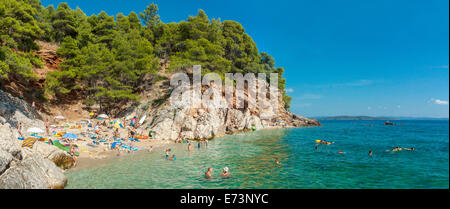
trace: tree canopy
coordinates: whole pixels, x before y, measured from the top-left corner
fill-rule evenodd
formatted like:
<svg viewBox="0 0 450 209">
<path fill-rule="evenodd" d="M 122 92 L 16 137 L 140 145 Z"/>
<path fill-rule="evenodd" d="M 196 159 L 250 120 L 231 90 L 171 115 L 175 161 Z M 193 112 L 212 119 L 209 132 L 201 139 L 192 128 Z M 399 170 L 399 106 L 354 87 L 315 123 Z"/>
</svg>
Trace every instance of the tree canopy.
<svg viewBox="0 0 450 209">
<path fill-rule="evenodd" d="M 287 107 L 289 107 L 290 97 L 286 95 L 283 76 L 284 69 L 275 67 L 275 59 L 267 53 L 259 51 L 256 44 L 246 32 L 242 25 L 234 21 L 222 21 L 218 19 L 209 19 L 204 10 L 199 10 L 197 15 L 188 17 L 186 21 L 175 23 L 163 23 L 158 13 L 158 6 L 153 3 L 138 14 L 132 11 L 128 16 L 121 13 L 113 17 L 104 12 L 88 17 L 80 8 L 72 9 L 65 3 L 60 3 L 55 9 L 53 5 L 44 8 L 38 0 L 0 0 L 0 77 L 5 78 L 13 74 L 30 80 L 34 77 L 32 68 L 43 64 L 33 53 L 37 48 L 36 40 L 58 43 L 60 47 L 56 54 L 65 60 L 60 64 L 60 71 L 50 72 L 46 80 L 45 92 L 50 95 L 62 95 L 77 91 L 83 92 L 86 101 L 103 104 L 116 104 L 139 99 L 136 88 L 145 75 L 157 72 L 160 60 L 170 60 L 169 70 L 175 71 L 200 64 L 206 72 L 215 72 L 221 75 L 231 72 L 251 73 L 278 73 L 282 92 Z"/>
</svg>

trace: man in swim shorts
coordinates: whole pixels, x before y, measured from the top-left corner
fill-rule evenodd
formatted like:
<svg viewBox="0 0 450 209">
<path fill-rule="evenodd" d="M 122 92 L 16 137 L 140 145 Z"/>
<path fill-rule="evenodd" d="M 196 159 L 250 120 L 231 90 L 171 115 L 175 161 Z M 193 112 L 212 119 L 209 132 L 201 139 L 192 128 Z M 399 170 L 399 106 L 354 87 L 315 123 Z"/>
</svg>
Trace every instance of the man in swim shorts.
<svg viewBox="0 0 450 209">
<path fill-rule="evenodd" d="M 212 176 L 213 168 L 208 168 L 208 170 L 209 171 L 205 172 L 205 177 L 208 178 L 212 178 Z"/>
</svg>

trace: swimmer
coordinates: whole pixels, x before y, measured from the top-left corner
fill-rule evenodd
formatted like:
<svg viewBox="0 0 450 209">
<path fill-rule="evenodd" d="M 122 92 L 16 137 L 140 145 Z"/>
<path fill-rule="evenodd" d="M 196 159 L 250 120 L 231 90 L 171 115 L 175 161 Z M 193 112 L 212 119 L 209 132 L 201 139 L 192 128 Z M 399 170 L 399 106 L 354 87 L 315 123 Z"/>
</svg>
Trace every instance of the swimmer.
<svg viewBox="0 0 450 209">
<path fill-rule="evenodd" d="M 403 148 L 404 150 L 413 151 L 416 149 L 414 148 Z"/>
<path fill-rule="evenodd" d="M 198 149 L 202 148 L 201 147 L 201 142 L 199 140 L 198 145 Z"/>
<path fill-rule="evenodd" d="M 372 156 L 373 154 L 372 150 L 369 151 L 369 156 Z"/>
<path fill-rule="evenodd" d="M 393 149 L 392 152 L 395 152 L 403 150 L 399 147 L 397 147 Z"/>
<path fill-rule="evenodd" d="M 278 159 L 275 159 L 275 164 L 280 165 L 281 165 L 281 164 Z"/>
<path fill-rule="evenodd" d="M 228 167 L 224 167 L 222 172 L 219 174 L 224 177 L 229 177 L 231 174 L 229 171 Z"/>
<path fill-rule="evenodd" d="M 208 178 L 212 178 L 212 174 L 213 168 L 208 168 L 208 170 L 209 171 L 205 172 L 205 177 Z"/>
<path fill-rule="evenodd" d="M 341 154 L 346 154 L 346 152 L 342 152 L 340 149 L 338 153 Z"/>
<path fill-rule="evenodd" d="M 318 151 L 318 145 L 316 143 L 315 150 Z"/>
</svg>

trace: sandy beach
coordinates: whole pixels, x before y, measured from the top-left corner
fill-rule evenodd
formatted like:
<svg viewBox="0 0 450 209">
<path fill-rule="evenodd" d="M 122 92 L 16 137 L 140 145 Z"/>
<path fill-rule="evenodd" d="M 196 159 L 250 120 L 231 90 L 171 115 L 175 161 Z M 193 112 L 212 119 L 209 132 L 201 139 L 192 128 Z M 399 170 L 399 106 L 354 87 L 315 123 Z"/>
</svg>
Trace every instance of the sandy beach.
<svg viewBox="0 0 450 209">
<path fill-rule="evenodd" d="M 116 119 L 106 120 L 91 119 L 86 123 L 78 121 L 78 122 L 65 123 L 53 121 L 59 125 L 51 125 L 50 131 L 53 133 L 72 133 L 78 135 L 79 139 L 69 141 L 78 147 L 79 156 L 77 158 L 77 165 L 65 171 L 68 172 L 106 165 L 116 160 L 121 157 L 135 154 L 141 152 L 149 152 L 151 146 L 152 148 L 152 152 L 159 152 L 164 153 L 164 150 L 177 143 L 177 142 L 169 140 L 154 140 L 149 137 L 149 139 L 141 139 L 132 142 L 126 137 L 129 133 L 131 131 L 142 134 L 142 136 L 148 136 L 149 131 L 148 128 L 135 128 L 129 125 L 129 122 L 123 124 L 123 127 L 113 128 L 103 125 L 106 123 L 111 125 L 111 121 L 121 121 Z M 118 140 L 113 137 L 115 129 L 119 130 L 120 139 L 123 140 L 123 144 L 138 148 L 136 152 L 122 147 L 111 149 L 111 144 Z M 52 141 L 59 140 L 64 140 L 64 138 L 58 136 L 53 135 L 46 137 Z M 288 128 L 290 127 L 274 126 L 270 126 L 259 130 L 273 129 Z M 245 131 L 235 132 L 227 135 L 232 135 L 250 131 L 252 130 L 243 130 Z M 98 142 L 98 137 L 103 138 L 102 142 Z M 226 135 L 214 137 L 215 138 L 219 138 Z M 96 142 L 95 146 L 92 145 L 95 140 Z M 99 129 L 100 130 L 96 133 L 95 129 Z"/>
</svg>

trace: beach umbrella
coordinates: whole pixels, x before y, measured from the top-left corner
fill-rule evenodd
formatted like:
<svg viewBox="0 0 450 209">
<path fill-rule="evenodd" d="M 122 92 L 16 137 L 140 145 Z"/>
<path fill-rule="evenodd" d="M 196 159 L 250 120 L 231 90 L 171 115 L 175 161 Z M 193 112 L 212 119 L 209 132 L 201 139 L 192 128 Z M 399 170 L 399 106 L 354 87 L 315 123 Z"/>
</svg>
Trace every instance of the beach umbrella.
<svg viewBox="0 0 450 209">
<path fill-rule="evenodd" d="M 62 119 L 60 120 L 65 119 L 65 117 L 60 115 L 58 116 L 53 117 L 56 119 Z"/>
<path fill-rule="evenodd" d="M 146 115 L 142 116 L 144 117 L 138 122 L 141 124 L 143 124 L 146 118 Z"/>
<path fill-rule="evenodd" d="M 42 133 L 46 132 L 44 131 L 43 130 L 39 128 L 33 127 L 34 128 L 29 128 L 27 131 L 27 132 L 32 133 Z"/>
<path fill-rule="evenodd" d="M 72 139 L 78 139 L 78 136 L 75 134 L 71 133 L 67 133 L 62 136 L 63 138 Z"/>
<path fill-rule="evenodd" d="M 109 118 L 109 116 L 105 114 L 102 114 L 97 117 L 107 119 Z"/>
</svg>

